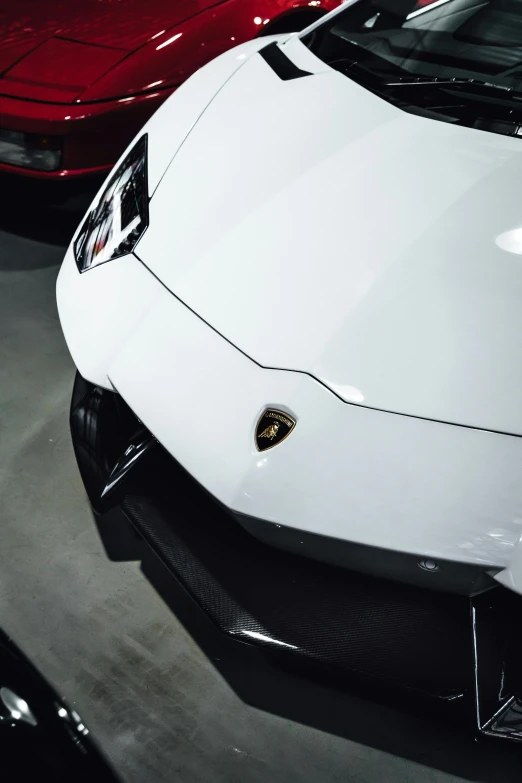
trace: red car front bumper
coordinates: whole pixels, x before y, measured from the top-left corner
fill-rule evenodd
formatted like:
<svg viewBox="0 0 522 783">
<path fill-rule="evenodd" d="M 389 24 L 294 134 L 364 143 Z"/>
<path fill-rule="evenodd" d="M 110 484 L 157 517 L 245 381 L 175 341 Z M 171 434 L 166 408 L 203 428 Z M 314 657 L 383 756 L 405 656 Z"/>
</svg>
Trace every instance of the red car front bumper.
<svg viewBox="0 0 522 783">
<path fill-rule="evenodd" d="M 55 104 L 29 101 L 0 95 L 0 129 L 62 138 L 62 153 L 60 167 L 54 171 L 42 171 L 27 167 L 10 165 L 0 160 L 0 171 L 31 177 L 53 180 L 85 176 L 110 170 L 123 151 L 147 120 L 172 92 L 173 88 L 137 96 L 89 104 Z"/>
</svg>

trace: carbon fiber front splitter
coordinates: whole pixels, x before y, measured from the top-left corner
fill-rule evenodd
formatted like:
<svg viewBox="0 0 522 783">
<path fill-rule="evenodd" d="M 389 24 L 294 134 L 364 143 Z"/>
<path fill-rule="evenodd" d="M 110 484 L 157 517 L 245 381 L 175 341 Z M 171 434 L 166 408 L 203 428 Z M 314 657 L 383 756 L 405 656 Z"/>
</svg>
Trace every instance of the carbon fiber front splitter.
<svg viewBox="0 0 522 783">
<path fill-rule="evenodd" d="M 414 694 L 457 711 L 485 734 L 522 740 L 522 719 L 517 695 L 521 693 L 517 659 L 522 648 L 515 616 L 520 616 L 520 599 L 498 586 L 474 598 L 429 590 L 366 576 L 273 548 L 253 537 L 161 448 L 118 395 L 92 386 L 77 375 L 71 409 L 71 428 L 77 460 L 91 503 L 100 514 L 112 506 L 120 507 L 134 530 L 222 633 L 241 642 L 276 652 L 291 665 L 310 667 L 344 683 L 365 683 L 381 691 Z"/>
</svg>

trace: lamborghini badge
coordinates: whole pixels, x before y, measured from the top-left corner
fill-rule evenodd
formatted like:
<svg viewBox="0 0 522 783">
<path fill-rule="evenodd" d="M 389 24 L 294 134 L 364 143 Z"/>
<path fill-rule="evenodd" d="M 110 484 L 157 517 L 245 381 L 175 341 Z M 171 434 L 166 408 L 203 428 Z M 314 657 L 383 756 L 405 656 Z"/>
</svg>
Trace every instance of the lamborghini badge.
<svg viewBox="0 0 522 783">
<path fill-rule="evenodd" d="M 297 422 L 289 415 L 280 411 L 271 409 L 268 409 L 264 411 L 257 424 L 255 436 L 257 451 L 265 451 L 282 442 L 292 432 Z"/>
</svg>

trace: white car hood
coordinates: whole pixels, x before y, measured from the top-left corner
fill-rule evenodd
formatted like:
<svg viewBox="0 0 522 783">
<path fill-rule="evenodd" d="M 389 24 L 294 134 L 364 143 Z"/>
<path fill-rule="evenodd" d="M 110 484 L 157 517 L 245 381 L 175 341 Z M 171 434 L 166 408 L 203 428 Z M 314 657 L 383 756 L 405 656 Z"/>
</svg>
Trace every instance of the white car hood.
<svg viewBox="0 0 522 783">
<path fill-rule="evenodd" d="M 300 371 L 314 376 L 345 401 L 383 410 L 522 435 L 522 140 L 460 127 L 402 112 L 321 63 L 294 38 L 281 48 L 314 75 L 282 81 L 258 53 L 253 55 L 220 90 L 176 153 L 151 201 L 150 226 L 137 248 L 137 255 L 176 296 L 229 341 L 262 366 Z"/>
</svg>

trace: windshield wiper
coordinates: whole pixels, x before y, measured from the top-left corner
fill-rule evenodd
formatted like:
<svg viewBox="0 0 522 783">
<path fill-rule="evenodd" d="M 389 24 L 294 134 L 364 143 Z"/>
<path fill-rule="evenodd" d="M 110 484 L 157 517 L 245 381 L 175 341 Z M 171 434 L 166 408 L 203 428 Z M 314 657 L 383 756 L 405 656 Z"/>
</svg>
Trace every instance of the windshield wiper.
<svg viewBox="0 0 522 783">
<path fill-rule="evenodd" d="M 405 78 L 400 78 L 394 81 L 386 82 L 384 86 L 389 88 L 414 87 L 433 87 L 444 90 L 456 90 L 462 92 L 470 92 L 481 95 L 508 100 L 522 101 L 522 92 L 516 90 L 512 87 L 479 80 L 472 78 L 463 78 L 455 77 L 451 78 L 431 77 L 420 77 L 415 79 Z"/>
<path fill-rule="evenodd" d="M 387 79 L 388 77 L 379 72 L 369 68 L 364 64 L 355 59 L 344 57 L 340 57 L 334 60 L 328 60 L 327 63 L 333 69 L 338 71 L 367 89 L 378 94 L 384 93 L 387 85 Z"/>
</svg>

